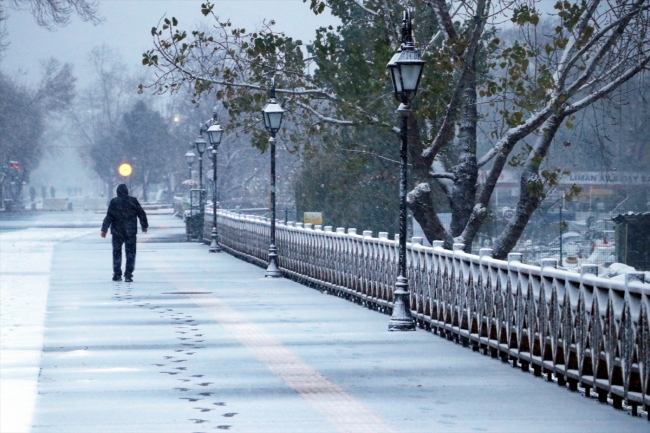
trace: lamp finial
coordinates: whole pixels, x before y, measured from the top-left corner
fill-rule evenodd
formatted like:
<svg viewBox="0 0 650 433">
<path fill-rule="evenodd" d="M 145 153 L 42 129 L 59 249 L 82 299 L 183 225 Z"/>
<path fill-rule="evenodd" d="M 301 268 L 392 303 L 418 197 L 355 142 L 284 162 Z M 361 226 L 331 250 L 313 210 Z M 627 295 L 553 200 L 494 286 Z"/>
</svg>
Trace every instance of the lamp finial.
<svg viewBox="0 0 650 433">
<path fill-rule="evenodd" d="M 412 21 L 410 12 L 408 8 L 403 11 L 402 30 L 402 44 L 408 46 L 413 46 L 412 27 Z"/>
<path fill-rule="evenodd" d="M 275 78 L 274 75 L 271 79 L 271 86 L 269 92 L 269 98 L 272 99 L 276 99 L 275 88 Z"/>
</svg>

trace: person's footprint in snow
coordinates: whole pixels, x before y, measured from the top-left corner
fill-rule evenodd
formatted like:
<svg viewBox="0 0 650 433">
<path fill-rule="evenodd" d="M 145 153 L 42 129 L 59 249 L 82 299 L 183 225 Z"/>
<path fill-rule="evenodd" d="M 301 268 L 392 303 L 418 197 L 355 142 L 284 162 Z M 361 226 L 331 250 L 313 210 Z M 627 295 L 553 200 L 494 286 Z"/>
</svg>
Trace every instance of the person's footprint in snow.
<svg viewBox="0 0 650 433">
<path fill-rule="evenodd" d="M 209 412 L 215 409 L 210 408 L 207 408 L 195 407 L 194 409 L 200 410 L 202 412 Z"/>
</svg>

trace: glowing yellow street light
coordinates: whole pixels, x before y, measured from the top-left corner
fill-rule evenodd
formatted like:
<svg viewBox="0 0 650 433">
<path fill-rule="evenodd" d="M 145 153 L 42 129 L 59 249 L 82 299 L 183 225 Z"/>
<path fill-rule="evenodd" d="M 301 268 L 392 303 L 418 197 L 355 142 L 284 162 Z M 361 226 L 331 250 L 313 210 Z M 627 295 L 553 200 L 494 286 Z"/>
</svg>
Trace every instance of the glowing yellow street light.
<svg viewBox="0 0 650 433">
<path fill-rule="evenodd" d="M 125 177 L 129 177 L 131 175 L 132 171 L 132 167 L 130 164 L 126 163 L 122 163 L 118 168 L 118 172 L 121 176 Z"/>
</svg>

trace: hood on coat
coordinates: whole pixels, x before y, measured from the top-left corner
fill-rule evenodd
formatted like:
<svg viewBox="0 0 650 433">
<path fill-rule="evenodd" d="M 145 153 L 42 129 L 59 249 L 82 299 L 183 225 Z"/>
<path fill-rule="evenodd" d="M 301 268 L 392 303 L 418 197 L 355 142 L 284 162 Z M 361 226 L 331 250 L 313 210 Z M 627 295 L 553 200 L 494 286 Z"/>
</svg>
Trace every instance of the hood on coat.
<svg viewBox="0 0 650 433">
<path fill-rule="evenodd" d="M 129 193 L 128 188 L 125 184 L 120 184 L 117 188 L 117 195 L 120 196 L 128 196 Z"/>
</svg>

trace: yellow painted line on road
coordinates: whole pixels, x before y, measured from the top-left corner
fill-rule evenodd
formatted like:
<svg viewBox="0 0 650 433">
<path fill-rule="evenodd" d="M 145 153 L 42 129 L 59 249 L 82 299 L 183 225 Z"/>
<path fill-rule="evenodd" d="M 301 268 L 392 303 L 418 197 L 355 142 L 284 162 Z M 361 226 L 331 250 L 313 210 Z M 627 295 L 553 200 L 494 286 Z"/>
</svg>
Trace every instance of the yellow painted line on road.
<svg viewBox="0 0 650 433">
<path fill-rule="evenodd" d="M 203 308 L 250 351 L 257 359 L 265 365 L 288 386 L 294 390 L 313 407 L 327 418 L 330 423 L 343 433 L 392 433 L 397 432 L 389 424 L 370 409 L 339 386 L 329 380 L 295 354 L 260 326 L 251 322 L 242 314 L 233 309 L 225 302 L 217 298 L 207 298 L 203 296 L 186 295 Z M 193 284 L 179 275 L 171 281 L 183 281 L 183 290 L 192 291 L 200 291 L 207 290 L 202 285 Z M 168 274 L 174 273 L 171 269 L 158 268 L 162 272 Z"/>
<path fill-rule="evenodd" d="M 259 326 L 247 320 L 245 316 L 232 309 L 224 302 L 216 298 L 208 299 L 190 296 L 198 305 L 204 308 L 225 328 L 246 347 L 259 361 L 263 363 L 286 384 L 297 392 L 317 410 L 325 416 L 340 432 L 351 433 L 371 432 L 378 433 L 395 431 L 385 421 L 339 386 L 333 383 L 283 345 L 271 335 Z"/>
</svg>

